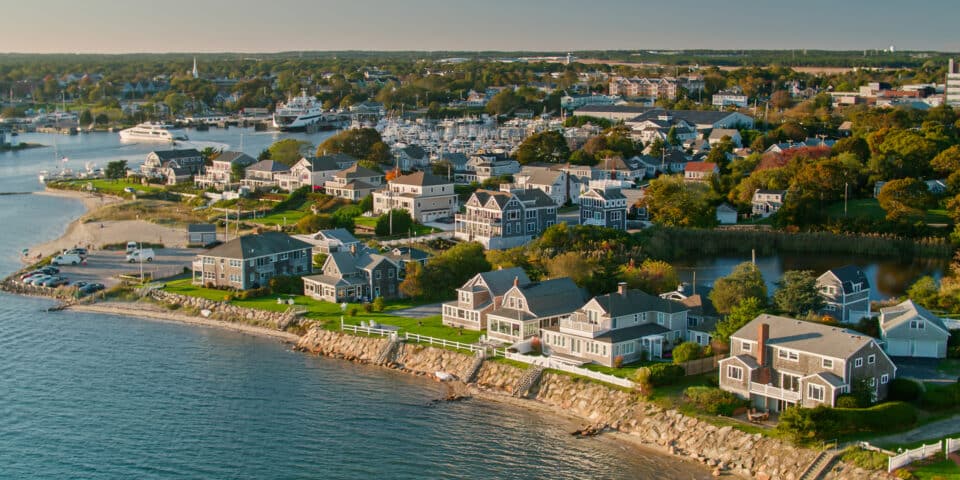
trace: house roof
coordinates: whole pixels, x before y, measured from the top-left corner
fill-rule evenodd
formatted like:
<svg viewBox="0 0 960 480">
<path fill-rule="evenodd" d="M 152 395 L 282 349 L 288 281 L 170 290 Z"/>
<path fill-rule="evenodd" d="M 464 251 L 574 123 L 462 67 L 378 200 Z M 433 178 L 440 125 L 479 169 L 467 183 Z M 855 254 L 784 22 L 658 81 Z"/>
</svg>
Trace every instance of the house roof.
<svg viewBox="0 0 960 480">
<path fill-rule="evenodd" d="M 617 292 L 594 297 L 597 303 L 610 315 L 615 317 L 642 312 L 653 311 L 672 313 L 689 310 L 689 308 L 677 302 L 661 298 L 636 289 L 627 289 L 624 294 Z"/>
<path fill-rule="evenodd" d="M 310 249 L 312 245 L 279 232 L 267 232 L 260 234 L 246 235 L 220 245 L 201 255 L 206 256 L 240 259 L 250 258 L 303 249 Z"/>
<path fill-rule="evenodd" d="M 201 153 L 195 149 L 178 149 L 176 150 L 168 150 L 156 151 L 150 152 L 157 156 L 163 162 L 176 159 L 195 157 L 201 156 Z"/>
<path fill-rule="evenodd" d="M 949 330 L 945 325 L 940 318 L 921 306 L 916 304 L 911 300 L 907 300 L 899 304 L 891 307 L 882 308 L 880 312 L 880 326 L 883 331 L 891 330 L 915 318 L 920 317 L 931 323 L 949 335 Z"/>
<path fill-rule="evenodd" d="M 212 224 L 189 224 L 187 228 L 188 233 L 216 233 L 216 225 Z"/>
<path fill-rule="evenodd" d="M 424 171 L 419 171 L 407 175 L 403 175 L 390 181 L 391 184 L 419 186 L 431 186 L 448 185 L 452 183 L 451 181 Z"/>
<path fill-rule="evenodd" d="M 723 211 L 730 213 L 737 213 L 737 212 L 736 208 L 725 202 L 716 207 L 718 212 L 722 210 Z"/>
<path fill-rule="evenodd" d="M 583 305 L 585 294 L 568 276 L 539 282 L 534 282 L 517 286 L 527 303 L 526 308 L 533 316 L 517 309 L 502 307 L 495 310 L 491 313 L 501 317 L 528 319 L 572 313 Z"/>
<path fill-rule="evenodd" d="M 732 139 L 735 135 L 739 135 L 739 131 L 735 129 L 730 129 L 718 128 L 712 130 L 709 139 L 714 140 L 721 140 L 725 136 L 729 137 Z"/>
<path fill-rule="evenodd" d="M 525 183 L 535 185 L 553 185 L 566 173 L 559 170 L 553 170 L 546 168 L 538 167 L 536 168 L 524 168 L 521 174 L 529 177 Z"/>
<path fill-rule="evenodd" d="M 318 239 L 321 236 L 330 239 L 336 240 L 346 245 L 359 242 L 359 240 L 351 234 L 348 230 L 341 228 L 334 229 L 320 230 L 313 236 Z"/>
<path fill-rule="evenodd" d="M 359 166 L 359 164 L 355 164 L 335 173 L 334 176 L 338 178 L 345 178 L 349 179 L 356 178 L 368 178 L 383 175 L 378 172 Z"/>
<path fill-rule="evenodd" d="M 426 151 L 421 147 L 417 145 L 410 145 L 400 149 L 407 157 L 417 159 L 426 157 Z"/>
<path fill-rule="evenodd" d="M 854 265 L 845 265 L 845 266 L 829 270 L 825 274 L 831 274 L 839 280 L 845 293 L 854 293 L 853 284 L 860 283 L 863 290 L 870 288 L 870 284 L 864 272 L 858 267 Z"/>
<path fill-rule="evenodd" d="M 527 190 L 511 192 L 528 207 L 542 207 L 557 206 L 553 199 L 540 189 L 525 189 Z"/>
<path fill-rule="evenodd" d="M 480 273 L 478 275 L 488 287 L 494 296 L 498 296 L 502 295 L 512 287 L 515 277 L 519 285 L 526 285 L 530 283 L 530 279 L 522 268 L 517 267 L 503 269 Z"/>
<path fill-rule="evenodd" d="M 685 165 L 685 170 L 689 172 L 714 172 L 717 168 L 717 164 L 712 162 L 707 162 L 698 161 L 694 162 L 690 162 Z"/>
<path fill-rule="evenodd" d="M 823 371 L 810 375 L 810 377 L 817 377 L 829 384 L 835 388 L 841 387 L 845 384 L 842 378 L 830 372 Z"/>
<path fill-rule="evenodd" d="M 874 341 L 874 339 L 862 333 L 836 326 L 803 321 L 790 318 L 765 314 L 761 314 L 734 333 L 731 338 L 757 342 L 759 324 L 765 323 L 769 325 L 769 335 L 768 345 L 774 346 L 836 358 L 846 359 L 865 346 Z"/>
<path fill-rule="evenodd" d="M 256 159 L 242 152 L 230 151 L 224 151 L 213 161 L 234 164 L 239 164 L 243 166 L 248 166 L 257 162 Z"/>
<path fill-rule="evenodd" d="M 584 193 L 581 197 L 586 196 L 598 196 L 602 199 L 605 200 L 626 199 L 626 196 L 622 192 L 621 188 L 591 188 L 589 191 Z"/>
<path fill-rule="evenodd" d="M 741 362 L 745 365 L 752 370 L 757 370 L 760 366 L 756 359 L 749 355 L 742 354 L 728 358 L 735 359 Z"/>
<path fill-rule="evenodd" d="M 311 170 L 318 170 L 322 171 L 337 170 L 345 167 L 341 166 L 348 163 L 352 164 L 358 161 L 349 155 L 341 153 L 335 153 L 337 154 L 324 155 L 316 157 L 306 157 L 302 159 L 307 161 Z"/>
<path fill-rule="evenodd" d="M 489 190 L 478 190 L 473 193 L 472 197 L 475 197 L 481 205 L 486 205 L 490 198 L 494 199 L 498 206 L 502 209 L 513 196 L 510 192 Z"/>
<path fill-rule="evenodd" d="M 430 254 L 422 250 L 413 247 L 401 246 L 393 249 L 390 253 L 391 258 L 394 258 L 400 260 L 404 260 L 421 261 L 429 258 Z"/>
<path fill-rule="evenodd" d="M 251 171 L 274 172 L 284 172 L 289 171 L 289 167 L 286 165 L 276 161 L 272 160 L 262 160 L 246 168 L 246 170 Z"/>
<path fill-rule="evenodd" d="M 755 195 L 757 194 L 774 195 L 778 195 L 782 196 L 786 194 L 786 190 L 782 190 L 762 189 L 758 189 L 755 191 Z"/>
<path fill-rule="evenodd" d="M 312 275 L 303 277 L 306 280 L 315 282 L 326 285 L 337 286 L 361 285 L 366 283 L 365 279 L 354 277 L 339 277 L 324 275 Z"/>
<path fill-rule="evenodd" d="M 605 333 L 595 337 L 595 340 L 602 341 L 608 343 L 618 343 L 637 339 L 648 336 L 661 335 L 670 331 L 669 329 L 655 323 L 648 323 L 630 327 L 610 330 Z"/>
</svg>

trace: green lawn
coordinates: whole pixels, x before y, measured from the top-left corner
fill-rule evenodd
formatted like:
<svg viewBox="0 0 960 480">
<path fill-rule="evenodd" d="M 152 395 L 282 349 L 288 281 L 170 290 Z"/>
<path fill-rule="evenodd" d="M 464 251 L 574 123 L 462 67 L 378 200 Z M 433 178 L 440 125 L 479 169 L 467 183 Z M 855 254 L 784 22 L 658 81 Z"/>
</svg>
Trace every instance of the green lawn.
<svg viewBox="0 0 960 480">
<path fill-rule="evenodd" d="M 921 480 L 950 479 L 955 480 L 960 479 L 960 469 L 954 461 L 948 459 L 944 460 L 925 462 L 917 462 L 912 465 L 910 469 L 916 477 Z"/>
<path fill-rule="evenodd" d="M 367 217 L 362 216 L 354 218 L 355 225 L 365 227 L 374 230 L 376 226 L 379 217 Z M 417 223 L 418 224 L 414 224 L 414 229 L 413 234 L 416 236 L 420 236 L 437 232 L 440 230 Z M 406 232 L 400 233 L 392 236 L 396 238 L 406 238 L 407 234 Z M 379 238 L 389 238 L 387 237 L 376 237 Z"/>
<path fill-rule="evenodd" d="M 308 215 L 308 212 L 297 210 L 284 210 L 286 211 L 273 212 L 263 217 L 259 217 L 245 220 L 246 222 L 267 225 L 294 225 L 302 218 Z"/>
<path fill-rule="evenodd" d="M 626 365 L 620 368 L 608 367 L 596 364 L 588 364 L 584 365 L 584 368 L 601 373 L 632 380 L 637 370 L 644 366 L 650 365 L 657 362 L 639 362 Z"/>
<path fill-rule="evenodd" d="M 853 199 L 848 201 L 847 206 L 847 218 L 864 218 L 873 221 L 883 221 L 886 217 L 886 211 L 881 208 L 877 199 L 873 198 L 867 199 Z M 952 224 L 953 222 L 945 209 L 930 209 L 927 213 L 924 219 L 926 223 L 939 224 Z M 838 218 L 844 218 L 844 202 L 840 201 L 828 207 L 826 212 L 829 217 Z"/>
<path fill-rule="evenodd" d="M 60 182 L 68 188 L 77 189 L 85 189 L 88 184 L 92 185 L 97 192 L 121 196 L 125 195 L 124 189 L 129 187 L 135 189 L 138 193 L 143 192 L 149 194 L 157 193 L 164 190 L 163 186 L 154 184 L 142 185 L 141 183 L 129 181 L 125 179 L 118 180 L 98 179 L 92 179 L 90 180 L 75 180 Z"/>
<path fill-rule="evenodd" d="M 940 372 L 951 375 L 960 376 L 960 359 L 941 359 L 936 369 Z"/>
</svg>

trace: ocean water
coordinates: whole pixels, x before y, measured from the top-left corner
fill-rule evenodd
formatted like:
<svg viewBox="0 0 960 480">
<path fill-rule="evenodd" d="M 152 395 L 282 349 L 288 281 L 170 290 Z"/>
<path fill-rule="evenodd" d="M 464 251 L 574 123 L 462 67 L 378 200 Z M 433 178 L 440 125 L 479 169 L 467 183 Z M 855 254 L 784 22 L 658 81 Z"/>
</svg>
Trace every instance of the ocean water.
<svg viewBox="0 0 960 480">
<path fill-rule="evenodd" d="M 0 294 L 0 479 L 67 478 L 100 479 L 293 479 L 442 478 L 523 479 L 636 478 L 693 479 L 710 478 L 704 468 L 634 448 L 609 437 L 576 439 L 568 433 L 579 425 L 521 408 L 480 400 L 433 404 L 445 392 L 440 384 L 389 370 L 298 353 L 278 341 L 213 329 L 122 317 L 45 311 L 51 301 Z M 78 201 L 32 195 L 0 195 L 0 271 L 4 276 L 17 268 L 19 250 L 59 235 L 83 209 Z M 38 153 L 17 156 L 0 154 L 0 193 L 35 190 Z M 95 146 L 73 149 L 92 158 L 97 157 Z M 211 129 L 211 141 L 232 142 L 233 137 L 217 138 Z M 120 148 L 106 140 L 104 149 Z"/>
</svg>

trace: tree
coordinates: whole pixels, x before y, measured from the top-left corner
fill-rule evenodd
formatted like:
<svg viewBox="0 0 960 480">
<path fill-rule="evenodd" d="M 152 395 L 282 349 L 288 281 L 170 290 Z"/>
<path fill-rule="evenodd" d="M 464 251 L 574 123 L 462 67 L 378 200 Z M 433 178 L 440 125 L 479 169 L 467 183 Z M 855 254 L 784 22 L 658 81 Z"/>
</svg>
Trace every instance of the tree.
<svg viewBox="0 0 960 480">
<path fill-rule="evenodd" d="M 561 132 L 555 131 L 546 131 L 529 136 L 525 139 L 518 148 L 515 156 L 519 163 L 523 164 L 536 163 L 562 163 L 567 161 L 570 156 L 570 151 L 566 141 Z"/>
<path fill-rule="evenodd" d="M 910 299 L 924 307 L 929 308 L 935 308 L 938 297 L 940 288 L 936 280 L 930 276 L 923 276 L 907 289 L 907 295 Z"/>
<path fill-rule="evenodd" d="M 106 113 L 99 113 L 95 118 L 95 123 L 98 125 L 105 125 L 109 124 L 110 120 Z"/>
<path fill-rule="evenodd" d="M 598 268 L 597 262 L 591 259 L 585 257 L 577 252 L 566 252 L 555 256 L 547 261 L 545 267 L 551 278 L 569 277 L 578 285 L 582 287 L 586 285 Z"/>
<path fill-rule="evenodd" d="M 94 117 L 89 109 L 85 109 L 80 115 L 79 120 L 79 124 L 82 126 L 86 125 L 90 125 L 94 123 Z"/>
<path fill-rule="evenodd" d="M 735 267 L 731 274 L 716 281 L 709 295 L 710 299 L 717 311 L 723 314 L 730 313 L 736 305 L 740 304 L 744 299 L 757 298 L 761 306 L 766 305 L 767 295 L 767 288 L 759 268 L 751 262 L 744 262 Z"/>
<path fill-rule="evenodd" d="M 801 271 L 797 270 L 784 271 L 783 277 L 777 284 L 778 289 L 774 294 L 773 301 L 779 311 L 792 315 L 801 315 L 823 309 L 823 301 L 818 292 L 816 284 L 816 278 L 813 272 L 808 270 Z"/>
<path fill-rule="evenodd" d="M 668 145 L 675 146 L 680 144 L 678 135 L 676 127 L 672 126 L 669 130 L 667 134 L 666 141 Z"/>
<path fill-rule="evenodd" d="M 633 261 L 627 265 L 621 267 L 619 278 L 622 281 L 627 283 L 629 288 L 637 289 L 654 294 L 670 291 L 676 288 L 679 283 L 679 278 L 674 268 L 669 263 L 659 260 L 645 259 L 639 267 L 634 266 Z"/>
<path fill-rule="evenodd" d="M 405 279 L 399 284 L 399 288 L 402 293 L 408 297 L 417 298 L 424 296 L 425 292 L 423 285 L 423 274 L 424 270 L 422 265 L 418 262 L 406 262 Z"/>
<path fill-rule="evenodd" d="M 245 170 L 244 166 L 240 163 L 231 163 L 231 176 L 230 178 L 232 183 L 236 183 L 241 181 L 245 176 Z"/>
<path fill-rule="evenodd" d="M 931 166 L 938 174 L 947 176 L 947 183 L 952 192 L 956 192 L 960 191 L 960 145 L 955 145 L 942 151 L 935 157 L 931 160 Z"/>
<path fill-rule="evenodd" d="M 856 156 L 859 161 L 865 163 L 870 157 L 870 148 L 866 140 L 861 137 L 849 137 L 838 140 L 833 146 L 831 150 L 832 155 L 838 155 L 842 153 L 850 153 Z"/>
<path fill-rule="evenodd" d="M 877 198 L 881 207 L 887 212 L 886 220 L 897 222 L 903 222 L 920 219 L 924 216 L 925 209 L 931 201 L 931 195 L 925 182 L 914 178 L 905 178 L 888 181 L 881 189 Z"/>
<path fill-rule="evenodd" d="M 869 165 L 877 180 L 888 180 L 907 177 L 926 178 L 931 172 L 931 160 L 937 153 L 937 144 L 914 130 L 892 129 L 885 132 L 874 132 L 868 137 L 868 141 L 872 140 L 871 149 L 874 153 L 871 158 Z"/>
<path fill-rule="evenodd" d="M 642 200 L 642 204 L 646 207 L 653 222 L 659 225 L 678 227 L 708 227 L 715 224 L 715 210 L 709 203 L 710 186 L 702 183 L 685 182 L 680 175 L 665 175 L 651 181 L 645 195 Z"/>
<path fill-rule="evenodd" d="M 274 143 L 269 147 L 270 159 L 288 166 L 292 166 L 309 153 L 311 146 L 309 142 L 298 140 L 291 138 L 285 138 Z"/>
<path fill-rule="evenodd" d="M 772 107 L 778 110 L 782 110 L 790 108 L 793 104 L 793 100 L 788 91 L 782 90 L 777 90 L 771 95 L 770 99 L 770 103 Z"/>
<path fill-rule="evenodd" d="M 296 223 L 296 230 L 298 233 L 305 234 L 315 233 L 319 231 L 334 228 L 334 221 L 332 216 L 325 214 L 311 214 L 303 217 Z"/>
<path fill-rule="evenodd" d="M 373 199 L 372 194 L 369 194 L 363 198 L 359 203 L 359 207 L 361 208 L 363 212 L 369 212 L 373 210 Z"/>
<path fill-rule="evenodd" d="M 486 106 L 486 111 L 492 115 L 504 115 L 512 113 L 523 105 L 524 100 L 511 89 L 507 88 L 498 93 L 490 99 Z"/>
<path fill-rule="evenodd" d="M 664 150 L 665 146 L 664 141 L 660 137 L 656 137 L 650 145 L 649 150 L 649 155 L 655 157 L 660 158 L 664 154 Z"/>
<path fill-rule="evenodd" d="M 375 148 L 376 144 L 383 143 L 379 132 L 372 128 L 355 129 L 345 130 L 325 140 L 317 149 L 317 156 L 339 153 L 345 154 L 357 159 L 370 159 L 382 163 L 389 162 L 389 148 L 384 144 Z"/>
<path fill-rule="evenodd" d="M 687 341 L 689 342 L 684 342 L 674 348 L 672 352 L 673 362 L 675 364 L 680 364 L 700 358 L 702 355 L 702 347 L 697 343 Z"/>
<path fill-rule="evenodd" d="M 404 287 L 402 283 L 400 288 L 407 288 L 406 292 L 419 293 L 421 298 L 432 299 L 445 299 L 454 297 L 456 288 L 478 273 L 489 271 L 491 267 L 489 262 L 485 258 L 483 246 L 477 242 L 463 242 L 455 245 L 448 250 L 430 259 L 422 270 L 414 267 L 412 279 L 409 271 L 404 281 L 408 284 Z"/>
<path fill-rule="evenodd" d="M 409 232 L 413 225 L 413 220 L 409 213 L 405 210 L 398 209 L 394 209 L 378 218 L 375 228 L 375 232 L 377 236 L 405 235 Z"/>
<path fill-rule="evenodd" d="M 731 310 L 728 315 L 717 323 L 715 331 L 711 333 L 714 340 L 720 343 L 728 345 L 730 336 L 758 316 L 765 313 L 761 300 L 755 297 L 751 297 L 742 300 L 735 306 Z"/>
<path fill-rule="evenodd" d="M 106 177 L 109 179 L 114 179 L 114 180 L 123 178 L 126 176 L 127 166 L 127 160 L 118 160 L 109 162 L 108 163 L 104 172 Z"/>
</svg>

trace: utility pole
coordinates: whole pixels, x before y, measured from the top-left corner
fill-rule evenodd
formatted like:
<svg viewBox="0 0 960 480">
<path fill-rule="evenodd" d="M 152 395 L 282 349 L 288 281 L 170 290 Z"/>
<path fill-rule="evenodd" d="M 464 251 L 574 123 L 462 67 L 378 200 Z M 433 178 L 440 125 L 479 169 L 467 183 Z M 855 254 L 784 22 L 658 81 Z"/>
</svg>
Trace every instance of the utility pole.
<svg viewBox="0 0 960 480">
<path fill-rule="evenodd" d="M 844 217 L 848 216 L 847 215 L 848 208 L 848 182 L 845 182 L 844 199 Z"/>
</svg>

